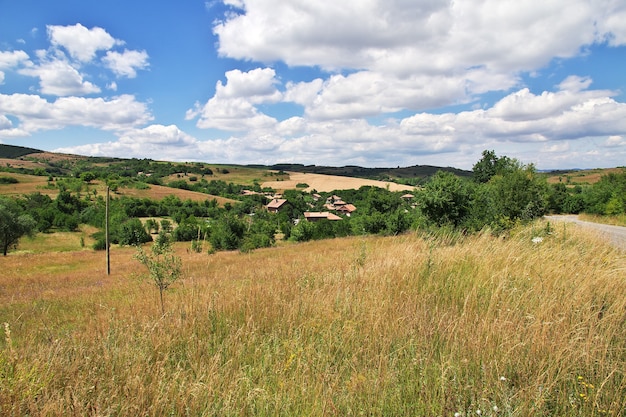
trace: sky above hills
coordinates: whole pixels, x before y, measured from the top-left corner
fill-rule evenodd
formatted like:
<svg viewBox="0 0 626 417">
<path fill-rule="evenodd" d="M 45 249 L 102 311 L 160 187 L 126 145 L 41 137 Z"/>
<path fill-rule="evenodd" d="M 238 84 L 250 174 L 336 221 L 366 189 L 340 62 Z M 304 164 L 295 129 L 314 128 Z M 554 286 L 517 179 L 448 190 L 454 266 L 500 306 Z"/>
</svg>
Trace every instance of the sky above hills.
<svg viewBox="0 0 626 417">
<path fill-rule="evenodd" d="M 338 166 L 392 167 L 425 164 L 470 169 L 486 149 L 536 165 L 540 169 L 626 166 L 626 2 L 619 0 L 556 0 L 537 2 L 510 0 L 441 1 L 437 0 L 252 0 L 170 1 L 0 0 L 0 143 L 86 155 L 149 158 L 160 160 L 248 164 L 297 163 Z"/>
</svg>

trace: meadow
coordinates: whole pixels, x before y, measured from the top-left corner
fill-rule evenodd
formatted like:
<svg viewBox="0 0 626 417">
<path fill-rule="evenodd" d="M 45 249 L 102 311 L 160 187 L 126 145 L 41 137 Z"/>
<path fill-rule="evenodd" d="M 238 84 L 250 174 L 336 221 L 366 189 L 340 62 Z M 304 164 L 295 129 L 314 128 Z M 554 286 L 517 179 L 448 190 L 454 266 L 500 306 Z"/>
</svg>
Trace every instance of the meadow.
<svg viewBox="0 0 626 417">
<path fill-rule="evenodd" d="M 111 275 L 106 275 L 104 252 L 85 250 L 38 252 L 35 240 L 30 249 L 0 258 L 0 415 L 93 416 L 339 416 L 362 415 L 417 416 L 622 416 L 626 407 L 626 257 L 595 234 L 568 224 L 549 225 L 541 220 L 502 236 L 411 233 L 392 237 L 357 237 L 292 244 L 250 252 L 194 253 L 186 243 L 174 246 L 183 263 L 184 277 L 165 293 L 166 314 L 162 316 L 156 288 L 141 277 L 144 273 L 132 247 L 114 248 L 111 255 Z"/>
</svg>

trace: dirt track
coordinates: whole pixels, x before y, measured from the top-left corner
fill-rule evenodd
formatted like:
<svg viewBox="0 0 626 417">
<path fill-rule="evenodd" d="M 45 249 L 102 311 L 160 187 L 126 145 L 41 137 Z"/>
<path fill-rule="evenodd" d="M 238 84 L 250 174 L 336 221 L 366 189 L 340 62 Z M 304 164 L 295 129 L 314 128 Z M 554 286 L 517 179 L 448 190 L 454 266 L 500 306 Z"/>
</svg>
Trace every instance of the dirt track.
<svg viewBox="0 0 626 417">
<path fill-rule="evenodd" d="M 357 189 L 365 185 L 383 188 L 389 187 L 389 191 L 413 191 L 414 187 L 399 184 L 391 182 L 378 181 L 351 177 L 346 177 L 320 174 L 306 173 L 289 172 L 289 180 L 279 181 L 264 182 L 261 187 L 270 187 L 277 190 L 295 189 L 297 184 L 307 184 L 310 186 L 304 190 L 308 192 L 314 190 L 321 192 L 329 192 L 334 190 L 351 189 Z"/>
<path fill-rule="evenodd" d="M 603 224 L 583 221 L 578 219 L 578 216 L 574 215 L 560 215 L 556 216 L 545 216 L 546 220 L 561 221 L 565 221 L 577 224 L 583 227 L 591 228 L 596 230 L 607 237 L 616 247 L 626 250 L 626 227 Z"/>
</svg>

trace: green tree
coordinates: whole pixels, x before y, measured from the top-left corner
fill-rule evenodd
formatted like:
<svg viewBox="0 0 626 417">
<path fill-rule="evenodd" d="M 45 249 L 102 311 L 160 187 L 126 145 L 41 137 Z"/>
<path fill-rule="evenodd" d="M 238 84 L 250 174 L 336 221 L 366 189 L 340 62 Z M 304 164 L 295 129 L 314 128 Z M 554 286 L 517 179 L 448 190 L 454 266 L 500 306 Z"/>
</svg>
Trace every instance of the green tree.
<svg viewBox="0 0 626 417">
<path fill-rule="evenodd" d="M 16 247 L 21 237 L 25 235 L 32 235 L 37 225 L 36 221 L 28 214 L 22 214 L 22 210 L 16 202 L 10 198 L 0 197 L 0 246 L 5 257 L 11 247 Z"/>
<path fill-rule="evenodd" d="M 440 226 L 448 224 L 455 226 L 459 226 L 465 219 L 469 212 L 470 206 L 471 196 L 469 187 L 466 181 L 449 172 L 442 171 L 438 171 L 432 179 L 425 186 L 421 196 L 421 205 L 422 213 L 432 222 Z"/>
<path fill-rule="evenodd" d="M 473 180 L 479 183 L 485 183 L 495 176 L 504 174 L 508 170 L 515 169 L 515 161 L 505 156 L 499 158 L 492 149 L 491 151 L 485 150 L 482 153 L 482 157 L 473 167 Z"/>
<path fill-rule="evenodd" d="M 231 250 L 238 249 L 240 246 L 244 237 L 246 226 L 243 221 L 233 215 L 227 214 L 213 224 L 210 235 L 209 240 L 214 250 Z"/>
<path fill-rule="evenodd" d="M 533 165 L 523 165 L 516 162 L 516 168 L 501 175 L 495 176 L 491 182 L 495 188 L 496 197 L 495 202 L 498 208 L 500 216 L 513 220 L 518 220 L 527 221 L 541 216 L 546 213 L 548 190 L 546 180 L 538 175 Z"/>
<path fill-rule="evenodd" d="M 80 179 L 85 182 L 88 183 L 90 183 L 97 178 L 97 176 L 94 172 L 90 171 L 87 171 L 80 174 Z"/>
<path fill-rule="evenodd" d="M 159 223 L 154 219 L 147 219 L 146 222 L 145 226 L 149 233 L 155 232 L 156 233 L 160 232 L 159 231 Z"/>
<path fill-rule="evenodd" d="M 180 257 L 174 255 L 169 237 L 161 232 L 155 243 L 152 245 L 151 254 L 147 254 L 139 245 L 135 258 L 149 270 L 149 277 L 159 291 L 160 302 L 162 314 L 165 314 L 163 293 L 175 282 L 182 276 L 182 262 Z"/>
<path fill-rule="evenodd" d="M 315 228 L 314 224 L 308 221 L 303 218 L 301 218 L 298 223 L 298 224 L 291 228 L 290 239 L 297 242 L 303 242 L 311 240 L 314 236 Z"/>
<path fill-rule="evenodd" d="M 117 233 L 117 237 L 121 245 L 140 245 L 152 241 L 152 237 L 147 232 L 141 221 L 137 218 L 133 218 L 123 222 Z"/>
</svg>

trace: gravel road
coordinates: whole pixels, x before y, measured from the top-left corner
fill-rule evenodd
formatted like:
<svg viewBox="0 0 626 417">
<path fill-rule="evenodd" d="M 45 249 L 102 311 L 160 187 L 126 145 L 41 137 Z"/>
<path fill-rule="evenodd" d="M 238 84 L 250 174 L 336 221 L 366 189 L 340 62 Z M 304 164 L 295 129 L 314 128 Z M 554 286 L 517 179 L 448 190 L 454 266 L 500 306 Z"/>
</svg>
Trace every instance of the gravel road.
<svg viewBox="0 0 626 417">
<path fill-rule="evenodd" d="M 626 250 L 626 227 L 601 224 L 597 223 L 583 221 L 578 219 L 578 216 L 574 215 L 557 215 L 553 216 L 545 216 L 546 219 L 552 221 L 565 221 L 581 225 L 583 227 L 591 228 L 597 230 L 604 235 L 616 246 L 622 249 Z"/>
</svg>

